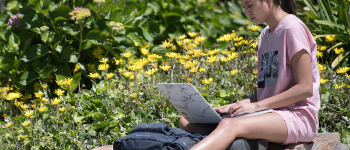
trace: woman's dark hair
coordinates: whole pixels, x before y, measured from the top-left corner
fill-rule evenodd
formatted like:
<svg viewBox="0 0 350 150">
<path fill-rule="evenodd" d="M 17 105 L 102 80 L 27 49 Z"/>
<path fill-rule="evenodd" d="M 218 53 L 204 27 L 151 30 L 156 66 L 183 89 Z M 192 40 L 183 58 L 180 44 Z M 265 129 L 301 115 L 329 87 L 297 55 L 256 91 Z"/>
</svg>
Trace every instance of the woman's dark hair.
<svg viewBox="0 0 350 150">
<path fill-rule="evenodd" d="M 297 14 L 296 10 L 296 6 L 297 6 L 294 0 L 273 0 L 274 4 L 278 5 L 276 6 L 280 5 L 282 9 L 286 12 L 290 14 L 294 14 L 295 16 L 300 17 Z"/>
</svg>

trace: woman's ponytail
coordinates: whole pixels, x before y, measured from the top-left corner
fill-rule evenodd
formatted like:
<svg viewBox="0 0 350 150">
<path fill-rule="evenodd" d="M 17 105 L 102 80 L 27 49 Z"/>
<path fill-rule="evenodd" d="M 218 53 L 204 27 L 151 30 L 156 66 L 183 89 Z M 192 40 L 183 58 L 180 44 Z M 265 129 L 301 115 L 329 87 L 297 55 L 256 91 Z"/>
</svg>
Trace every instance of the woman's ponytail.
<svg viewBox="0 0 350 150">
<path fill-rule="evenodd" d="M 295 16 L 300 17 L 297 15 L 296 8 L 296 4 L 294 0 L 274 0 L 275 4 L 280 5 L 282 9 L 286 12 L 290 14 L 294 14 Z"/>
</svg>

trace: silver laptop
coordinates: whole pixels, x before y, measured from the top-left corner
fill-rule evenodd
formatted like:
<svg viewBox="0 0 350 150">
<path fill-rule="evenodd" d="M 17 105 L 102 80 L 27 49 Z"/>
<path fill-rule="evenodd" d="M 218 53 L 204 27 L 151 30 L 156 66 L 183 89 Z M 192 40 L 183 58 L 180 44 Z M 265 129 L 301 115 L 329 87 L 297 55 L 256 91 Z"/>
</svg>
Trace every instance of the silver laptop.
<svg viewBox="0 0 350 150">
<path fill-rule="evenodd" d="M 193 123 L 211 123 L 213 124 L 218 123 L 227 116 L 225 115 L 220 116 L 209 104 L 203 97 L 195 88 L 191 83 L 157 83 L 156 85 L 158 88 L 167 98 L 172 104 L 184 117 L 188 122 Z M 271 112 L 274 111 L 271 109 L 256 112 L 248 114 L 244 114 L 236 117 L 240 117 L 253 115 Z"/>
</svg>

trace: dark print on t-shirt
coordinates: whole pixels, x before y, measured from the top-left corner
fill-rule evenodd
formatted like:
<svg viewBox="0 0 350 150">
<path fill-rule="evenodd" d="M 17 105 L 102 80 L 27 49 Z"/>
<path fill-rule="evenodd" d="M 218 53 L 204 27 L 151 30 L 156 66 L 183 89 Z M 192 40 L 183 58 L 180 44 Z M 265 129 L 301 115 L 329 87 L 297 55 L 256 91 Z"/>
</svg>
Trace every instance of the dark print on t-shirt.
<svg viewBox="0 0 350 150">
<path fill-rule="evenodd" d="M 258 88 L 264 88 L 268 86 L 275 86 L 277 81 L 279 69 L 278 52 L 277 50 L 272 52 L 262 54 L 261 67 L 260 73 L 258 79 Z"/>
</svg>

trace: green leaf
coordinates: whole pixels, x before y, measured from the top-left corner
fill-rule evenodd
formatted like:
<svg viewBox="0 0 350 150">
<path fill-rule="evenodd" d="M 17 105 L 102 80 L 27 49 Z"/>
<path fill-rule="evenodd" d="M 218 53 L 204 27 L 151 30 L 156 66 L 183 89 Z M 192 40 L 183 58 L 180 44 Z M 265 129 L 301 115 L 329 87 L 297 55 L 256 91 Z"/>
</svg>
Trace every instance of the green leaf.
<svg viewBox="0 0 350 150">
<path fill-rule="evenodd" d="M 160 46 L 156 46 L 152 48 L 151 51 L 152 54 L 157 54 L 162 56 L 165 55 L 166 51 L 167 52 L 165 47 Z"/>
<path fill-rule="evenodd" d="M 59 44 L 60 44 L 63 38 L 65 37 L 66 33 L 64 31 L 60 30 L 56 33 L 55 33 L 52 43 L 54 44 L 53 47 L 55 47 Z"/>
<path fill-rule="evenodd" d="M 66 5 L 61 5 L 63 6 L 58 7 L 55 20 L 56 23 L 56 18 L 58 18 L 60 16 L 64 18 L 69 18 L 70 16 L 71 9 Z"/>
<path fill-rule="evenodd" d="M 305 14 L 310 18 L 314 20 L 320 20 L 322 19 L 318 16 L 310 12 L 305 11 L 304 14 Z"/>
<path fill-rule="evenodd" d="M 327 103 L 330 95 L 330 94 L 327 90 L 327 92 L 321 95 L 321 102 L 323 103 Z"/>
<path fill-rule="evenodd" d="M 92 41 L 94 43 L 102 43 L 107 40 L 106 36 L 104 36 L 104 34 L 98 30 L 93 30 L 89 31 L 86 37 L 86 39 Z"/>
<path fill-rule="evenodd" d="M 349 8 L 347 8 L 347 4 L 346 0 L 340 0 L 341 3 L 339 9 L 338 13 L 339 15 L 339 21 L 343 24 L 344 24 L 346 28 L 349 28 L 350 26 L 349 15 L 346 10 Z"/>
<path fill-rule="evenodd" d="M 308 0 L 303 0 L 305 4 L 309 7 L 312 12 L 312 13 L 316 15 L 317 13 L 317 12 L 313 4 Z"/>
<path fill-rule="evenodd" d="M 345 144 L 350 145 L 350 130 L 346 128 L 345 127 L 342 131 L 341 140 L 342 138 L 342 143 Z"/>
<path fill-rule="evenodd" d="M 68 62 L 72 63 L 76 63 L 78 60 L 79 55 L 76 51 L 74 47 L 72 45 L 68 45 L 70 46 L 65 47 L 61 53 L 61 62 L 64 63 L 68 63 Z"/>
<path fill-rule="evenodd" d="M 17 121 L 20 122 L 26 118 L 26 116 L 23 116 L 19 117 L 13 117 L 11 118 Z"/>
<path fill-rule="evenodd" d="M 102 100 L 96 99 L 92 100 L 91 101 L 96 105 L 94 106 L 101 107 L 104 105 L 101 101 Z"/>
<path fill-rule="evenodd" d="M 77 112 L 75 112 L 73 116 L 73 119 L 75 123 L 82 123 L 82 120 L 86 117 L 82 116 L 78 116 Z"/>
<path fill-rule="evenodd" d="M 81 77 L 81 72 L 77 73 L 73 76 L 73 82 L 70 86 L 70 87 L 73 93 L 74 90 L 75 92 L 75 90 L 79 85 Z"/>
<path fill-rule="evenodd" d="M 9 37 L 8 42 L 9 42 L 7 46 L 9 48 L 10 52 L 14 52 L 15 50 L 17 53 L 19 48 L 18 48 L 20 45 L 20 40 L 18 36 L 14 34 L 11 34 Z M 15 45 L 17 45 L 17 48 L 15 48 Z"/>
<path fill-rule="evenodd" d="M 340 54 L 339 54 L 334 60 L 331 65 L 332 69 L 333 69 L 340 65 L 343 60 L 350 54 L 350 52 L 344 52 Z"/>
<path fill-rule="evenodd" d="M 59 16 L 55 18 L 54 23 L 57 23 L 58 21 L 65 20 L 70 20 L 61 16 Z"/>
<path fill-rule="evenodd" d="M 147 30 L 140 26 L 141 29 L 144 37 L 146 40 L 150 42 L 153 41 L 153 37 L 151 36 Z"/>
<path fill-rule="evenodd" d="M 26 71 L 21 75 L 19 83 L 25 86 L 34 81 L 37 79 L 38 79 L 38 74 L 36 72 L 32 71 Z"/>
<path fill-rule="evenodd" d="M 71 75 L 70 69 L 67 63 L 63 63 L 57 66 L 57 71 L 56 69 L 55 74 L 63 75 L 67 77 L 64 78 L 70 77 L 68 76 L 72 76 Z M 56 77 L 57 79 L 57 76 Z"/>
<path fill-rule="evenodd" d="M 42 70 L 42 72 L 38 75 L 42 78 L 47 78 L 56 67 L 56 66 L 49 64 L 47 64 Z"/>
<path fill-rule="evenodd" d="M 120 119 L 124 117 L 125 117 L 124 110 L 122 109 L 118 109 L 117 112 L 117 118 Z"/>
<path fill-rule="evenodd" d="M 0 77 L 10 78 L 8 77 L 12 76 L 7 72 L 9 71 L 5 71 L 1 69 L 0 70 Z"/>
<path fill-rule="evenodd" d="M 345 30 L 345 29 L 344 25 L 341 25 L 330 21 L 322 20 L 314 20 L 314 22 L 324 25 L 330 26 L 333 27 L 333 26 L 343 30 Z"/>
<path fill-rule="evenodd" d="M 38 44 L 30 46 L 28 50 L 25 52 L 24 52 L 22 60 L 26 62 L 29 61 L 34 60 L 32 59 L 38 58 L 44 56 L 44 55 L 49 53 L 49 50 L 45 45 Z"/>
<path fill-rule="evenodd" d="M 126 36 L 134 42 L 136 42 L 140 44 L 141 45 L 143 45 L 142 39 L 137 35 L 134 33 L 132 32 L 130 33 Z"/>
</svg>

